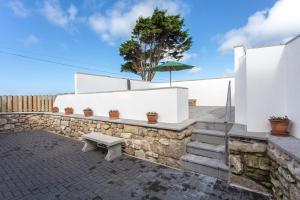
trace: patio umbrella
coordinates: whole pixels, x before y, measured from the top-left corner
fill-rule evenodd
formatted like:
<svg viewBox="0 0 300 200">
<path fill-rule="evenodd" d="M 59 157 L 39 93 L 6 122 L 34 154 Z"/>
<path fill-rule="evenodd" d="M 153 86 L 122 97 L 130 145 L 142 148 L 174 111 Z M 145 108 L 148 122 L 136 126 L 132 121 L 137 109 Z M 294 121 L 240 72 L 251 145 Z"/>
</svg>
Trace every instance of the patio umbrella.
<svg viewBox="0 0 300 200">
<path fill-rule="evenodd" d="M 167 62 L 163 62 L 155 67 L 148 69 L 151 71 L 169 71 L 170 75 L 170 87 L 171 85 L 171 78 L 172 80 L 171 72 L 174 71 L 179 71 L 187 69 L 192 69 L 194 66 L 189 65 L 173 61 L 165 61 Z"/>
</svg>

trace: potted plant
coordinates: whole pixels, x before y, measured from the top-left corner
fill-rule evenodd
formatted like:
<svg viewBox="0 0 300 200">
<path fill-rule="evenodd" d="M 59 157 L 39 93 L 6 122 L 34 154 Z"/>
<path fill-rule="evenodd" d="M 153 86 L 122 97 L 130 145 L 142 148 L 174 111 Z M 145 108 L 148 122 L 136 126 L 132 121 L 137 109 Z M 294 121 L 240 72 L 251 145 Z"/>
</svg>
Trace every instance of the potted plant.
<svg viewBox="0 0 300 200">
<path fill-rule="evenodd" d="M 52 110 L 53 113 L 58 113 L 59 112 L 59 108 L 57 107 L 53 107 Z"/>
<path fill-rule="evenodd" d="M 119 111 L 117 110 L 110 110 L 109 113 L 109 118 L 112 119 L 119 119 Z"/>
<path fill-rule="evenodd" d="M 279 117 L 271 116 L 269 119 L 271 126 L 272 129 L 271 132 L 272 135 L 283 136 L 288 136 L 289 134 L 288 129 L 290 120 L 289 120 L 287 116 L 283 117 Z"/>
<path fill-rule="evenodd" d="M 73 108 L 71 107 L 67 107 L 63 110 L 65 110 L 65 115 L 68 115 L 73 114 Z"/>
<path fill-rule="evenodd" d="M 91 108 L 87 108 L 83 110 L 85 118 L 86 117 L 88 117 L 93 116 L 93 112 Z"/>
<path fill-rule="evenodd" d="M 148 120 L 148 124 L 156 124 L 157 123 L 158 113 L 154 112 L 148 112 L 147 115 Z"/>
</svg>

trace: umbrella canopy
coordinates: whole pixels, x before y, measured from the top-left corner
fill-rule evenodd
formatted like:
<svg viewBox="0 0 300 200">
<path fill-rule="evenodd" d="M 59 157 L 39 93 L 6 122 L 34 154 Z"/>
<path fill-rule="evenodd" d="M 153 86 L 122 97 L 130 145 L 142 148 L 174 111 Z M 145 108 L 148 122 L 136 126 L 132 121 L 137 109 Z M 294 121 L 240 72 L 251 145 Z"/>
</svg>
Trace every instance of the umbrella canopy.
<svg viewBox="0 0 300 200">
<path fill-rule="evenodd" d="M 149 69 L 149 70 L 154 71 L 169 71 L 170 73 L 170 87 L 171 85 L 171 72 L 174 71 L 178 71 L 188 69 L 192 69 L 194 66 L 189 65 L 178 62 L 172 61 L 166 61 L 168 62 L 164 62 L 160 64 L 155 67 Z"/>
</svg>

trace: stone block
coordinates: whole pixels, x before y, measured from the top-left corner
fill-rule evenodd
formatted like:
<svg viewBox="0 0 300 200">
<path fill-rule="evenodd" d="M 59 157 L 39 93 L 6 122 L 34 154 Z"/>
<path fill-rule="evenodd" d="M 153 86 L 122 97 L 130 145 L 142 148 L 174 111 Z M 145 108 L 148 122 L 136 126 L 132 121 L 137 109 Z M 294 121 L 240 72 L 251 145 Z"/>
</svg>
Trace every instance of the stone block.
<svg viewBox="0 0 300 200">
<path fill-rule="evenodd" d="M 290 199 L 293 200 L 299 200 L 300 198 L 300 189 L 294 185 L 291 185 L 289 193 L 290 195 Z"/>
<path fill-rule="evenodd" d="M 135 156 L 141 159 L 145 159 L 145 154 L 143 150 L 136 150 L 135 152 Z"/>
<path fill-rule="evenodd" d="M 252 153 L 261 153 L 265 152 L 267 148 L 267 144 L 265 143 L 260 142 L 251 140 L 250 141 L 246 141 L 232 140 L 232 138 L 229 142 L 229 147 L 230 151 L 236 151 Z"/>
<path fill-rule="evenodd" d="M 7 119 L 1 118 L 0 121 L 0 125 L 8 124 L 7 123 Z"/>
<path fill-rule="evenodd" d="M 124 125 L 124 132 L 126 132 L 138 135 L 139 134 L 139 130 L 137 126 L 128 125 Z"/>
<path fill-rule="evenodd" d="M 243 170 L 243 165 L 242 160 L 240 155 L 230 155 L 229 157 L 230 167 L 230 171 L 235 174 L 242 174 Z"/>
<path fill-rule="evenodd" d="M 121 137 L 126 139 L 130 139 L 132 135 L 131 133 L 123 132 L 122 134 L 121 132 Z"/>
<path fill-rule="evenodd" d="M 169 140 L 164 138 L 160 139 L 159 138 L 159 143 L 161 143 L 163 145 L 169 145 Z"/>
<path fill-rule="evenodd" d="M 300 164 L 295 161 L 291 161 L 293 162 L 289 162 L 288 165 L 287 163 L 288 169 L 290 172 L 295 178 L 299 183 L 300 181 Z"/>
<path fill-rule="evenodd" d="M 244 154 L 244 161 L 246 165 L 246 166 L 254 168 L 256 168 L 264 170 L 269 170 L 270 168 L 270 162 L 268 158 L 266 157 L 258 157 L 255 155 L 250 155 L 246 154 L 245 156 Z"/>
<path fill-rule="evenodd" d="M 281 167 L 279 167 L 278 170 L 279 174 L 283 176 L 287 181 L 291 183 L 295 183 L 295 180 L 292 176 L 289 171 Z"/>
</svg>

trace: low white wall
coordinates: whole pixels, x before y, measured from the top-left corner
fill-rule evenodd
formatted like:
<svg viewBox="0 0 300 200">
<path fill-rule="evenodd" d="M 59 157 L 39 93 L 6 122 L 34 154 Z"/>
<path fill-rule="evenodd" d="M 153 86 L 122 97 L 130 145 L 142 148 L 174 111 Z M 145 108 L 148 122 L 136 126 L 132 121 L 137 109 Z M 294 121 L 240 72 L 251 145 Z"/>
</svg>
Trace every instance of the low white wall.
<svg viewBox="0 0 300 200">
<path fill-rule="evenodd" d="M 234 78 L 216 78 L 214 79 L 207 79 L 187 81 L 173 81 L 171 86 L 178 87 L 184 87 L 189 89 L 188 94 L 190 99 L 197 99 L 197 106 L 225 106 L 226 102 L 228 83 L 230 80 L 232 83 L 232 94 L 233 104 L 234 106 L 235 82 Z M 75 94 L 96 92 L 111 91 L 116 91 L 127 90 L 127 79 L 110 77 L 105 76 L 85 74 L 81 73 L 77 73 L 75 76 Z M 135 80 L 130 80 L 131 90 L 144 89 L 158 88 L 165 87 L 169 87 L 169 82 L 150 82 Z"/>
<path fill-rule="evenodd" d="M 228 82 L 231 81 L 232 97 L 232 105 L 234 106 L 235 85 L 235 81 L 234 78 L 218 78 L 214 79 L 205 79 L 201 80 L 183 81 L 178 81 L 172 82 L 172 86 L 183 87 L 184 87 L 188 88 L 189 92 L 189 99 L 197 99 L 197 106 L 224 106 L 226 105 L 226 101 L 228 88 Z M 163 84 L 167 85 L 170 83 L 165 83 Z"/>
<path fill-rule="evenodd" d="M 172 87 L 174 88 L 166 88 L 142 90 L 123 91 L 113 92 L 108 92 L 88 94 L 62 95 L 58 95 L 53 105 L 58 107 L 62 112 L 65 107 L 72 107 L 75 114 L 83 114 L 83 109 L 89 107 L 94 111 L 94 115 L 99 116 L 108 116 L 109 110 L 116 109 L 120 111 L 120 118 L 147 121 L 146 112 L 157 112 L 159 115 L 158 122 L 174 123 L 178 123 L 188 119 L 189 115 L 188 110 L 188 90 L 184 88 Z"/>
<path fill-rule="evenodd" d="M 113 91 L 127 90 L 127 79 L 122 78 L 118 78 L 106 76 L 102 76 L 89 74 L 81 73 L 76 73 L 74 78 L 75 82 L 75 94 L 86 93 L 98 92 Z"/>
</svg>

